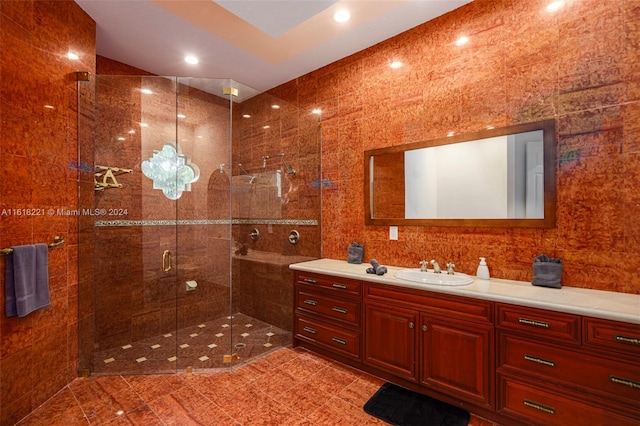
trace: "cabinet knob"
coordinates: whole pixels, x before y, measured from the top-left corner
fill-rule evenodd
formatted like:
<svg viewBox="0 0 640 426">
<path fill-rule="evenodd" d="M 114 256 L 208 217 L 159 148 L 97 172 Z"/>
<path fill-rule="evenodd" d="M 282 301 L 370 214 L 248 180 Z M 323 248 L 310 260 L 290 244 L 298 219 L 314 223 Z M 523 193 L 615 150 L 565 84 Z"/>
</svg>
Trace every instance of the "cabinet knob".
<svg viewBox="0 0 640 426">
<path fill-rule="evenodd" d="M 413 322 L 409 322 L 409 328 L 412 329 L 416 326 L 415 325 Z"/>
<path fill-rule="evenodd" d="M 428 328 L 426 324 L 423 324 L 422 327 L 422 331 L 424 332 L 428 331 Z"/>
</svg>

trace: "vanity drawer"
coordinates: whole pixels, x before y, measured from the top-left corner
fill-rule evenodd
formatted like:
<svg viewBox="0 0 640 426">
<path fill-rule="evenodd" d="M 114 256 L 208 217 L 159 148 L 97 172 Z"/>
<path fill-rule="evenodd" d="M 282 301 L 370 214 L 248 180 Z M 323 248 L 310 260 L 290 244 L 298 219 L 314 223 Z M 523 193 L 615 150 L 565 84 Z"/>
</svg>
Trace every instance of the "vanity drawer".
<svg viewBox="0 0 640 426">
<path fill-rule="evenodd" d="M 360 320 L 361 302 L 329 297 L 321 295 L 315 292 L 309 292 L 298 289 L 296 297 L 297 303 L 297 308 L 303 310 L 323 315 L 337 320 L 346 322 L 355 326 L 359 326 Z"/>
<path fill-rule="evenodd" d="M 591 392 L 630 406 L 636 406 L 640 400 L 640 363 L 628 363 L 584 353 L 586 351 L 576 351 L 553 346 L 548 344 L 535 342 L 502 333 L 500 337 L 500 352 L 498 362 L 499 369 L 525 375 L 542 376 L 544 380 L 549 382 L 560 381 L 573 387 L 590 388 Z"/>
<path fill-rule="evenodd" d="M 617 410 L 599 402 L 587 400 L 581 395 L 577 393 L 568 393 L 553 387 L 540 384 L 531 384 L 515 379 L 500 377 L 500 397 L 498 409 L 500 413 L 520 420 L 526 425 L 563 425 L 633 426 L 638 424 L 638 418 L 627 417 Z"/>
<path fill-rule="evenodd" d="M 507 330 L 525 333 L 529 336 L 535 336 L 547 339 L 551 339 L 567 343 L 578 345 L 580 344 L 580 317 L 576 315 L 568 314 L 545 310 L 509 305 L 499 304 L 497 307 L 497 318 L 496 322 L 498 329 Z"/>
<path fill-rule="evenodd" d="M 612 350 L 635 357 L 640 357 L 640 325 L 585 317 L 583 320 L 584 339 L 583 343 L 585 347 L 591 347 L 595 349 Z"/>
<path fill-rule="evenodd" d="M 331 326 L 315 320 L 297 315 L 295 328 L 296 334 L 296 338 L 325 348 L 353 358 L 360 359 L 360 333 Z"/>
<path fill-rule="evenodd" d="M 397 303 L 406 307 L 415 308 L 435 315 L 455 318 L 468 321 L 487 323 L 493 323 L 493 302 L 478 299 L 468 298 L 452 295 L 446 295 L 423 290 L 383 284 L 377 284 L 367 283 L 364 291 L 365 299 L 372 301 L 381 301 L 385 303 Z"/>
<path fill-rule="evenodd" d="M 338 294 L 348 294 L 356 296 L 360 296 L 362 293 L 362 282 L 358 280 L 355 280 L 338 277 L 333 277 L 329 276 L 298 271 L 296 274 L 296 280 L 298 284 L 306 285 L 321 289 Z"/>
</svg>

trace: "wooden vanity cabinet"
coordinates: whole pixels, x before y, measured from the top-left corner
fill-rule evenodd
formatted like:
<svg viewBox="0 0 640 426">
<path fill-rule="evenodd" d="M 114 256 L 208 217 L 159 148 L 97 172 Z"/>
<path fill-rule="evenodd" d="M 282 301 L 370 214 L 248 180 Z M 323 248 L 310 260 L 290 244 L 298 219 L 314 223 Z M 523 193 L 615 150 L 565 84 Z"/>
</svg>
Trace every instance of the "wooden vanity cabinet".
<svg viewBox="0 0 640 426">
<path fill-rule="evenodd" d="M 446 402 L 458 405 L 480 416 L 505 425 L 563 425 L 640 426 L 640 325 L 631 324 L 548 310 L 360 280 L 295 271 L 295 304 L 294 345 L 301 345 L 319 353 Z"/>
<path fill-rule="evenodd" d="M 498 412 L 522 421 L 543 425 L 592 424 L 630 425 L 640 423 L 640 360 L 635 342 L 640 342 L 640 327 L 616 322 L 589 318 L 576 315 L 503 304 L 497 304 L 498 354 L 497 372 L 498 382 Z"/>
<path fill-rule="evenodd" d="M 492 320 L 492 302 L 433 293 L 426 291 L 364 282 L 365 317 L 364 322 L 364 363 L 394 374 L 403 379 L 418 383 L 424 387 L 485 408 L 493 406 L 493 384 L 494 336 Z"/>
<path fill-rule="evenodd" d="M 329 356 L 335 355 L 341 360 L 354 360 L 359 361 L 361 357 L 362 281 L 354 280 L 296 271 L 294 287 L 294 329 L 295 344 L 299 342 Z"/>
<path fill-rule="evenodd" d="M 421 384 L 431 388 L 479 406 L 493 407 L 493 400 L 494 379 L 492 374 L 494 359 L 494 333 L 492 325 L 473 323 L 452 319 L 422 315 L 420 328 L 422 352 L 420 370 Z"/>
<path fill-rule="evenodd" d="M 418 381 L 416 360 L 418 355 L 417 350 L 418 335 L 416 331 L 419 315 L 418 311 L 384 303 L 368 303 L 365 306 L 364 351 L 364 363 L 383 370 L 401 378 L 414 382 Z"/>
</svg>

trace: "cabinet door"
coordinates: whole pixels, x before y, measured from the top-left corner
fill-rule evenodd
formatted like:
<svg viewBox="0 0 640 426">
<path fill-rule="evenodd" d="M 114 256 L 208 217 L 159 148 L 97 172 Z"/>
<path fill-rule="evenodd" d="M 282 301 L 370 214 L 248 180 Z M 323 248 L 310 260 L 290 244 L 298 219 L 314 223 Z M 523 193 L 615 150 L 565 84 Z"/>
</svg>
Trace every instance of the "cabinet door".
<svg viewBox="0 0 640 426">
<path fill-rule="evenodd" d="M 485 325 L 461 322 L 449 319 L 432 318 L 422 315 L 420 321 L 420 325 L 422 357 L 420 361 L 421 383 L 439 391 L 472 403 L 491 407 L 493 403 L 492 393 L 493 385 L 493 378 L 489 372 L 493 370 L 494 359 L 493 342 L 493 327 Z"/>
<path fill-rule="evenodd" d="M 416 333 L 417 311 L 379 304 L 365 304 L 365 347 L 364 354 L 366 363 L 408 380 L 417 381 L 415 362 L 416 356 Z"/>
</svg>

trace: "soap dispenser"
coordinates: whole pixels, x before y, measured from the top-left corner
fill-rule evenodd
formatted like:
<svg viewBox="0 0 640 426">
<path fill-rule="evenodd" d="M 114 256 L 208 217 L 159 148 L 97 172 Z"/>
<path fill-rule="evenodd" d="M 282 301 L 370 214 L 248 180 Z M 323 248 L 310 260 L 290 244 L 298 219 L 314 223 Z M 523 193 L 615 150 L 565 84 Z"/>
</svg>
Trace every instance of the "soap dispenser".
<svg viewBox="0 0 640 426">
<path fill-rule="evenodd" d="M 477 269 L 477 273 L 476 275 L 478 279 L 489 280 L 490 276 L 488 267 L 486 261 L 484 257 L 480 257 L 480 261 L 479 265 Z"/>
</svg>

